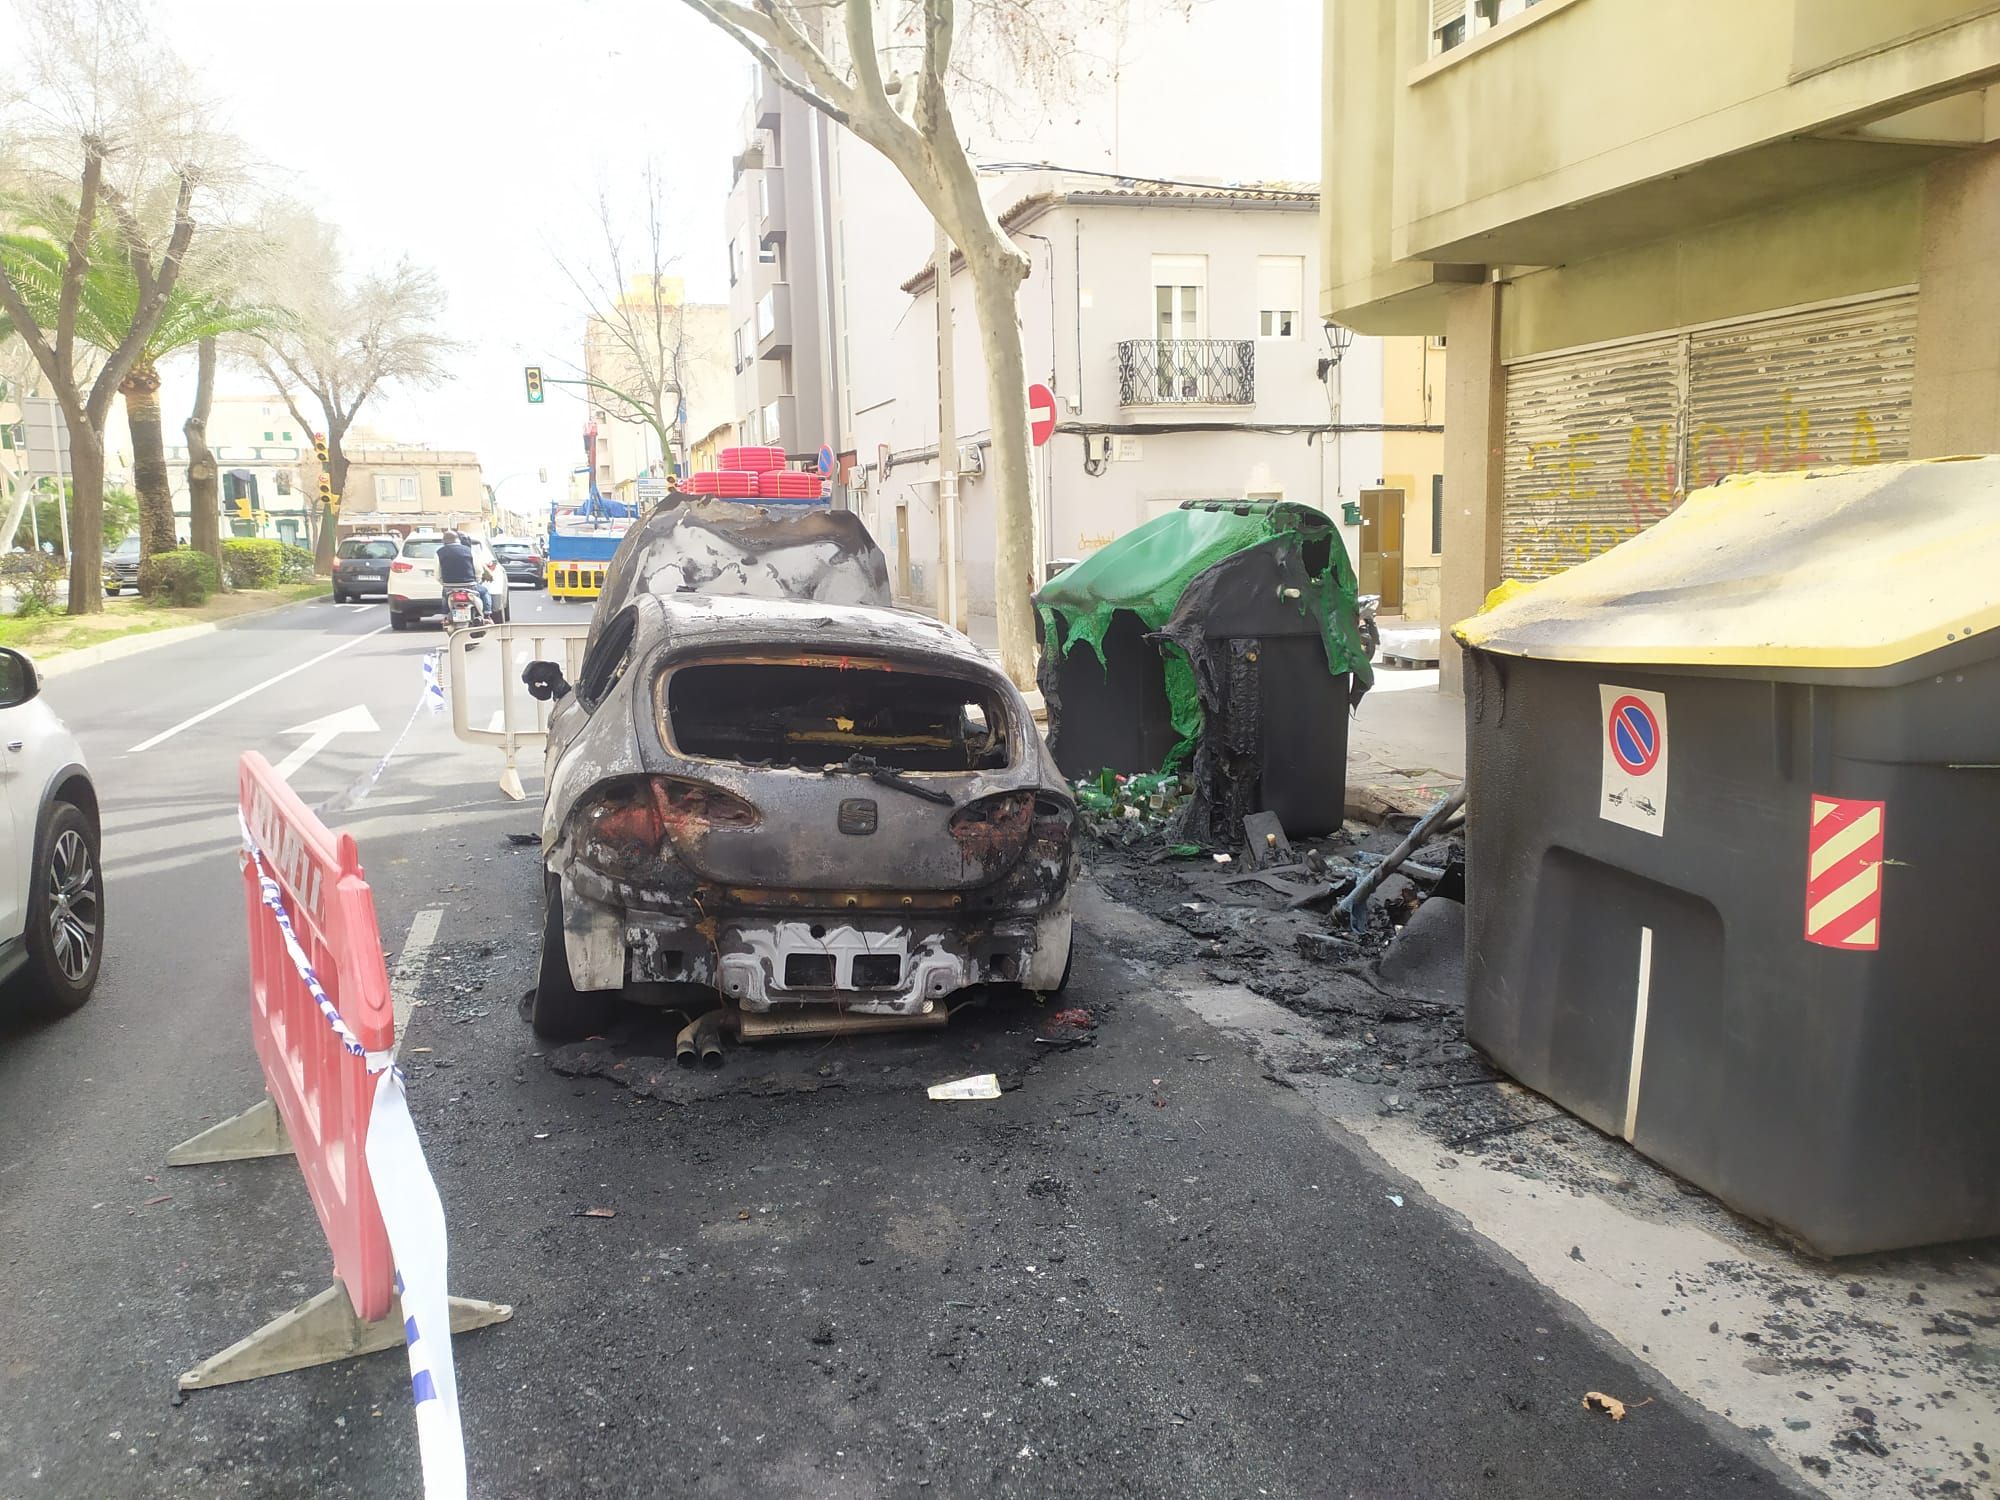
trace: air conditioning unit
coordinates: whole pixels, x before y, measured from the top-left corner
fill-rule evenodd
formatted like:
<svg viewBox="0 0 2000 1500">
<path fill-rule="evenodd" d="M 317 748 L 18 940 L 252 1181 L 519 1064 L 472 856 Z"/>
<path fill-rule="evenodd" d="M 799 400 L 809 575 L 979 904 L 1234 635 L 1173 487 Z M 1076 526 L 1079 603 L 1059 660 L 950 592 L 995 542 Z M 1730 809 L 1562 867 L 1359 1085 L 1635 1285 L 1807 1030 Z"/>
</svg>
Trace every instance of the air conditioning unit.
<svg viewBox="0 0 2000 1500">
<path fill-rule="evenodd" d="M 976 445 L 961 445 L 958 450 L 958 472 L 962 475 L 980 476 L 985 473 L 984 449 Z"/>
</svg>

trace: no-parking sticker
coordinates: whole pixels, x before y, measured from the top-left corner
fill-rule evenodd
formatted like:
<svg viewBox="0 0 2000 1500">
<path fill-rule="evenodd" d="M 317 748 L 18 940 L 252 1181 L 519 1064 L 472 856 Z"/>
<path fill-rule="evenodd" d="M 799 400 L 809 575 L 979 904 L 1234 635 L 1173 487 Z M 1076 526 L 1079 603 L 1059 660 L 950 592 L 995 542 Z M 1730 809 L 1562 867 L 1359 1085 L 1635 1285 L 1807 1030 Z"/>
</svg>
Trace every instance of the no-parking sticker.
<svg viewBox="0 0 2000 1500">
<path fill-rule="evenodd" d="M 1656 836 L 1663 835 L 1667 807 L 1669 759 L 1668 721 L 1665 694 L 1600 683 L 1601 818 Z"/>
</svg>

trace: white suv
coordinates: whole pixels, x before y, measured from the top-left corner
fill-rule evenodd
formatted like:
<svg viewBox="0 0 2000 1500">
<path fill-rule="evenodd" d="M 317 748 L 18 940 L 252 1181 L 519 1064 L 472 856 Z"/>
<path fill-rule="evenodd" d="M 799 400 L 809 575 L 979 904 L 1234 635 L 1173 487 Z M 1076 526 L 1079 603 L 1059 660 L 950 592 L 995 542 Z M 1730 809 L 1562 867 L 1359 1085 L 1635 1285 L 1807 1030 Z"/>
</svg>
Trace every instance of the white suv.
<svg viewBox="0 0 2000 1500">
<path fill-rule="evenodd" d="M 74 1011 L 90 997 L 101 965 L 104 923 L 98 800 L 79 745 L 54 711 L 39 698 L 40 681 L 30 659 L 15 650 L 0 648 L 0 847 L 0 975 L 11 983 L 2 1005 L 21 1006 L 45 1015 Z"/>
<path fill-rule="evenodd" d="M 416 532 L 404 538 L 398 557 L 390 564 L 387 588 L 391 625 L 394 630 L 405 630 L 422 618 L 442 618 L 445 610 L 435 557 L 444 539 L 438 532 Z M 467 537 L 482 579 L 486 582 L 493 603 L 493 623 L 505 622 L 510 616 L 507 574 L 483 541 Z"/>
</svg>

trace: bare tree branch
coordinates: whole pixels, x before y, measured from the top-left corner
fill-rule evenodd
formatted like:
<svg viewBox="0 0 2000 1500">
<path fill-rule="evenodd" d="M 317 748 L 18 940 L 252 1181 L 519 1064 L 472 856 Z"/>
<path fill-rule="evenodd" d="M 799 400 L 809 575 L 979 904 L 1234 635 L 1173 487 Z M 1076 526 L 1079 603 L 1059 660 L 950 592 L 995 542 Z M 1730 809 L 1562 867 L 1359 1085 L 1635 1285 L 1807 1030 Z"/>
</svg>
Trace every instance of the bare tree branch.
<svg viewBox="0 0 2000 1500">
<path fill-rule="evenodd" d="M 729 0 L 686 0 L 690 7 L 732 36 L 766 67 L 777 82 L 827 116 L 846 124 L 853 110 L 853 91 L 817 46 L 798 26 L 782 20 L 774 8 L 766 13 Z M 797 79 L 783 67 L 780 58 L 792 58 L 806 71 L 806 80 Z"/>
</svg>

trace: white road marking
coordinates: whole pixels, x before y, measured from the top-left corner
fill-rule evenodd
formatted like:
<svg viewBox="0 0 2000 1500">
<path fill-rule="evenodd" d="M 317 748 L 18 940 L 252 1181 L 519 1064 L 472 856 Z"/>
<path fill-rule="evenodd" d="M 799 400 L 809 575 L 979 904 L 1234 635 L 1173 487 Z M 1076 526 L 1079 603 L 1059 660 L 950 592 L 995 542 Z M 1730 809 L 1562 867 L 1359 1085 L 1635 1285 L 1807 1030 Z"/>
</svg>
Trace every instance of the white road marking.
<svg viewBox="0 0 2000 1500">
<path fill-rule="evenodd" d="M 311 659 L 272 676 L 193 716 L 133 746 L 127 753 L 140 753 L 155 747 L 185 730 L 205 721 L 268 688 L 349 649 L 388 628 L 386 624 L 347 640 Z"/>
<path fill-rule="evenodd" d="M 1649 1007 L 1653 936 L 1653 928 L 1643 925 L 1640 930 L 1640 948 L 1638 965 L 1635 1015 L 1623 1132 L 1623 1137 L 1629 1142 L 1633 1142 L 1639 1100 L 1644 1047 Z"/>
<path fill-rule="evenodd" d="M 395 1032 L 399 1043 L 416 1002 L 415 987 L 427 963 L 429 949 L 436 939 L 442 916 L 442 908 L 421 909 L 415 915 L 390 979 Z"/>
<path fill-rule="evenodd" d="M 286 735 L 306 735 L 306 739 L 276 766 L 278 778 L 287 779 L 341 733 L 353 732 L 368 733 L 379 732 L 379 726 L 363 704 L 334 713 L 281 732 Z"/>
</svg>

